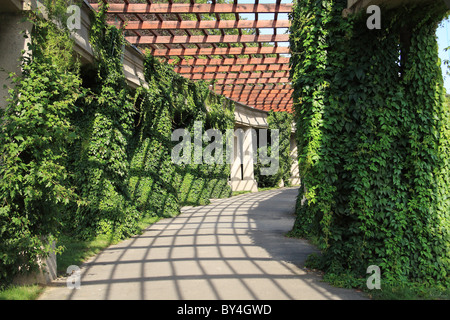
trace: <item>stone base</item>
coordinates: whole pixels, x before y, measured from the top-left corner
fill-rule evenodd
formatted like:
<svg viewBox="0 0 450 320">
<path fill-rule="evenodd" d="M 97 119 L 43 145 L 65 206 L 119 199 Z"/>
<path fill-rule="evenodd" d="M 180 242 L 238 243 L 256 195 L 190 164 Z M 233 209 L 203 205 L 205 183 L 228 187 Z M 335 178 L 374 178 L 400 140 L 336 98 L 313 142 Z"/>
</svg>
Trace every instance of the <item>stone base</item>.
<svg viewBox="0 0 450 320">
<path fill-rule="evenodd" d="M 56 256 L 53 251 L 45 260 L 38 259 L 39 270 L 33 273 L 21 274 L 18 275 L 14 278 L 13 283 L 15 285 L 24 285 L 43 284 L 47 284 L 56 279 L 57 275 L 57 267 Z M 55 248 L 54 242 L 52 245 L 53 249 Z"/>
<path fill-rule="evenodd" d="M 301 183 L 300 177 L 292 177 L 291 176 L 290 181 L 291 186 L 299 186 Z"/>
<path fill-rule="evenodd" d="M 232 191 L 246 191 L 257 192 L 258 190 L 257 183 L 255 179 L 246 179 L 244 180 L 231 180 L 231 185 Z"/>
</svg>

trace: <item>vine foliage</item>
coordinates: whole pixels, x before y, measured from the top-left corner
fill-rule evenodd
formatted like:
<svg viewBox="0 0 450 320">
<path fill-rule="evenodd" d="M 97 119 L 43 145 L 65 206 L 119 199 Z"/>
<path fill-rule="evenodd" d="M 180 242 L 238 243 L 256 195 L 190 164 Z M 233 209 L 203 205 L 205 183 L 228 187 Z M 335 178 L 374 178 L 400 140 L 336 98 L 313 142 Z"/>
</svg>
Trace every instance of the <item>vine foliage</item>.
<svg viewBox="0 0 450 320">
<path fill-rule="evenodd" d="M 438 2 L 429 4 L 425 7 L 417 5 L 389 10 L 382 8 L 383 25 L 381 30 L 370 30 L 365 26 L 367 17 L 364 13 L 343 19 L 342 10 L 347 6 L 344 0 L 327 1 L 307 0 L 296 2 L 291 17 L 291 47 L 293 52 L 291 75 L 294 91 L 295 120 L 297 124 L 299 163 L 303 185 L 298 199 L 296 224 L 292 233 L 314 239 L 323 253 L 316 262 L 329 276 L 344 275 L 363 286 L 368 265 L 377 265 L 381 268 L 383 281 L 390 283 L 404 283 L 408 281 L 449 284 L 450 256 L 450 129 L 449 110 L 443 105 L 443 82 L 439 63 L 435 29 L 446 13 L 445 4 Z"/>
<path fill-rule="evenodd" d="M 106 23 L 107 5 L 102 5 L 92 18 L 90 40 L 95 55 L 93 64 L 80 65 L 75 58 L 70 32 L 62 22 L 57 25 L 51 21 L 64 21 L 66 0 L 46 0 L 45 4 L 49 12 L 46 20 L 36 11 L 30 18 L 34 24 L 30 47 L 31 57 L 23 57 L 23 74 L 19 76 L 12 75 L 16 85 L 10 92 L 9 103 L 0 121 L 0 268 L 0 286 L 9 283 L 18 272 L 29 272 L 37 267 L 37 258 L 47 256 L 51 250 L 50 244 L 62 233 L 76 238 L 90 239 L 100 234 L 108 234 L 112 240 L 119 240 L 140 231 L 138 224 L 145 215 L 167 217 L 178 215 L 182 205 L 208 204 L 209 198 L 228 197 L 232 193 L 228 181 L 230 166 L 226 164 L 195 164 L 176 166 L 171 160 L 171 131 L 177 128 L 189 128 L 192 132 L 195 121 L 202 120 L 203 130 L 214 128 L 222 131 L 234 127 L 234 105 L 228 100 L 211 92 L 206 82 L 193 83 L 176 74 L 169 65 L 163 64 L 150 55 L 145 56 L 144 67 L 146 83 L 134 90 L 130 89 L 124 76 L 122 59 L 126 46 L 122 31 Z"/>
<path fill-rule="evenodd" d="M 68 203 L 77 201 L 76 192 L 70 182 L 71 172 L 67 169 L 68 147 L 76 135 L 69 117 L 77 110 L 76 101 L 84 95 L 81 85 L 82 81 L 78 74 L 79 67 L 72 55 L 72 41 L 68 30 L 57 26 L 52 21 L 59 18 L 58 6 L 49 6 L 48 19 L 43 19 L 39 12 L 30 12 L 29 20 L 34 24 L 28 49 L 33 55 L 25 54 L 22 60 L 22 75 L 11 74 L 15 87 L 9 91 L 10 97 L 3 116 L 0 121 L 0 256 L 1 263 L 0 274 L 0 286 L 20 271 L 25 272 L 35 269 L 37 257 L 44 257 L 48 254 L 51 243 L 61 229 L 60 213 Z"/>
<path fill-rule="evenodd" d="M 77 131 L 77 138 L 71 147 L 70 169 L 74 174 L 73 183 L 77 188 L 81 201 L 68 212 L 68 220 L 66 225 L 82 238 L 88 238 L 100 232 L 114 234 L 118 239 L 136 232 L 136 222 L 139 218 L 139 214 L 131 201 L 127 183 L 129 175 L 128 154 L 128 141 L 131 136 L 134 112 L 131 95 L 127 85 L 123 71 L 122 62 L 123 51 L 125 45 L 121 30 L 106 24 L 105 19 L 107 6 L 102 6 L 92 20 L 90 38 L 95 57 L 91 80 L 88 85 L 89 93 L 85 99 L 79 101 L 79 109 L 72 119 Z"/>
</svg>

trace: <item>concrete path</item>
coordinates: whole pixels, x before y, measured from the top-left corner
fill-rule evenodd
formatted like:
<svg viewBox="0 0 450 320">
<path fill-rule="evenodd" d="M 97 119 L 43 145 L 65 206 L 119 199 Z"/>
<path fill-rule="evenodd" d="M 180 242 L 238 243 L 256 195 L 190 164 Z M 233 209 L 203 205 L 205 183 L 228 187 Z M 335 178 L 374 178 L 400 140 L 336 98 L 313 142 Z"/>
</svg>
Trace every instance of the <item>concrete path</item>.
<svg viewBox="0 0 450 320">
<path fill-rule="evenodd" d="M 242 195 L 227 199 L 213 200 L 212 204 L 205 206 L 183 208 L 182 214 L 175 218 L 162 220 L 148 228 L 143 234 L 109 247 L 85 263 L 81 268 L 81 289 L 71 289 L 66 287 L 66 279 L 60 278 L 50 285 L 40 298 L 45 299 L 164 299 L 170 300 L 257 299 L 277 300 L 296 299 L 364 299 L 363 295 L 353 290 L 335 288 L 323 283 L 317 274 L 304 271 L 303 266 L 307 255 L 316 250 L 304 240 L 287 238 L 283 235 L 291 229 L 294 221 L 294 207 L 298 189 L 293 187 Z"/>
</svg>

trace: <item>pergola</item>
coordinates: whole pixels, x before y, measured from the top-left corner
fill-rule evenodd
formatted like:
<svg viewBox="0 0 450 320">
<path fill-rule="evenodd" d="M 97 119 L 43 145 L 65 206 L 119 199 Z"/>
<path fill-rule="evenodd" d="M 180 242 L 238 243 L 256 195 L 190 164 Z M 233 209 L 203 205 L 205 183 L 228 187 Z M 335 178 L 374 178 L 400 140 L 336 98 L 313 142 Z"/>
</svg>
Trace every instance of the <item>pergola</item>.
<svg viewBox="0 0 450 320">
<path fill-rule="evenodd" d="M 290 51 L 288 46 L 280 44 L 289 42 L 289 34 L 279 31 L 290 27 L 289 19 L 278 19 L 279 13 L 290 13 L 293 5 L 276 0 L 269 4 L 255 0 L 250 4 L 237 0 L 229 1 L 209 0 L 205 3 L 198 3 L 194 0 L 102 0 L 109 3 L 108 22 L 125 29 L 125 40 L 142 50 L 150 50 L 153 55 L 174 65 L 174 71 L 190 80 L 203 80 L 211 83 L 212 90 L 242 104 L 261 110 L 292 111 L 291 87 L 289 77 L 289 61 Z M 88 0 L 94 9 L 98 9 L 100 0 Z M 241 14 L 251 14 L 252 20 L 242 18 Z M 263 16 L 270 16 L 270 19 L 259 19 Z"/>
</svg>

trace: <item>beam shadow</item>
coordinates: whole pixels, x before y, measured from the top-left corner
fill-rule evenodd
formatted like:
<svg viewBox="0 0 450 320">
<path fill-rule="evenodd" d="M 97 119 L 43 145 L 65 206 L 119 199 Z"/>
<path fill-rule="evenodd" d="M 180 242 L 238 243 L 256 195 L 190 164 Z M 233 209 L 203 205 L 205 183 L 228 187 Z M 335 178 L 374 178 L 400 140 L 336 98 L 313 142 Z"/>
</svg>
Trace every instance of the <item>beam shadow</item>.
<svg viewBox="0 0 450 320">
<path fill-rule="evenodd" d="M 108 248 L 82 266 L 81 287 L 78 291 L 60 287 L 53 297 L 57 299 L 130 299 L 155 300 L 209 300 L 213 299 L 226 300 L 261 300 L 338 299 L 362 299 L 361 295 L 352 290 L 333 288 L 322 282 L 317 274 L 308 272 L 303 267 L 306 256 L 317 250 L 304 240 L 287 238 L 283 235 L 291 229 L 295 219 L 294 208 L 298 188 L 287 188 L 250 194 L 245 194 L 226 199 L 213 200 L 210 205 L 194 207 L 184 207 L 180 216 L 164 219 L 149 227 L 146 232 Z"/>
</svg>

